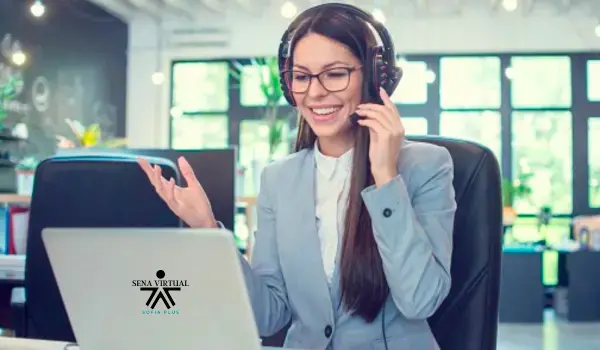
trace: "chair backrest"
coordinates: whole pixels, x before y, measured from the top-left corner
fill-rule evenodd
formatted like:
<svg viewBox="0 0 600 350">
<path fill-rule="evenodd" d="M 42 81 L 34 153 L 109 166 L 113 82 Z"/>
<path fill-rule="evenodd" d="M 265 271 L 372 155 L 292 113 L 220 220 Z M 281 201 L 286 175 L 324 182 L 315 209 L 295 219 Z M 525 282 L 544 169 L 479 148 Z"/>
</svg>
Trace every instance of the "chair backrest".
<svg viewBox="0 0 600 350">
<path fill-rule="evenodd" d="M 57 156 L 43 161 L 36 170 L 34 187 L 30 208 L 30 220 L 27 243 L 25 274 L 25 283 L 28 325 L 27 336 L 33 338 L 74 342 L 75 340 L 41 237 L 41 230 L 47 227 L 181 227 L 181 222 L 158 196 L 133 156 L 121 155 L 101 155 L 93 156 L 83 155 Z M 174 177 L 179 184 L 179 175 L 176 167 L 172 162 L 160 159 L 149 159 L 151 163 L 160 165 L 166 177 Z"/>
<path fill-rule="evenodd" d="M 427 142 L 445 147 L 450 153 L 454 163 L 454 183 L 457 205 L 453 237 L 453 252 L 451 272 L 452 278 L 452 287 L 449 295 L 439 309 L 429 320 L 430 325 L 441 348 L 445 350 L 496 350 L 502 240 L 502 219 L 501 178 L 498 161 L 490 150 L 482 146 L 471 142 L 437 137 L 409 137 L 413 141 Z"/>
</svg>

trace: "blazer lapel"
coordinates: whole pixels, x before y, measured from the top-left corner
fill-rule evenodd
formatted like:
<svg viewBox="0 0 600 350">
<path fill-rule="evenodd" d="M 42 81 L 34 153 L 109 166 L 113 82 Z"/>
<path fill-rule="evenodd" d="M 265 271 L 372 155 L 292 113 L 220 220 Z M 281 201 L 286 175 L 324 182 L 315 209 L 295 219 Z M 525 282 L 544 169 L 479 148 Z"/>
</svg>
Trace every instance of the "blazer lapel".
<svg viewBox="0 0 600 350">
<path fill-rule="evenodd" d="M 303 270 L 299 275 L 306 279 L 306 283 L 302 284 L 306 286 L 306 293 L 313 296 L 316 308 L 322 310 L 326 305 L 327 316 L 333 318 L 333 305 L 321 253 L 321 244 L 317 229 L 315 202 L 315 161 L 313 151 L 307 151 L 298 161 L 294 176 L 289 177 L 294 180 L 290 183 L 291 194 L 289 207 L 294 213 L 287 217 L 294 218 L 289 222 L 284 224 L 290 234 L 287 238 L 294 252 L 293 257 L 293 264 Z M 288 256 L 286 260 L 292 258 Z"/>
</svg>

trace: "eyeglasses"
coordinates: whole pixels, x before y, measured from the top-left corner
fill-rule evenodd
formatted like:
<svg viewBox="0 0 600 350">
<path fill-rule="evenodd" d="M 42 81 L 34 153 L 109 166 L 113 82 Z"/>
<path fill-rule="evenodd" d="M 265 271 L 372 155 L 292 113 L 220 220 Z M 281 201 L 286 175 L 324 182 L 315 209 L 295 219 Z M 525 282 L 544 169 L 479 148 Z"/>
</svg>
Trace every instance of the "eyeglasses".
<svg viewBox="0 0 600 350">
<path fill-rule="evenodd" d="M 291 70 L 283 71 L 282 74 L 292 93 L 303 93 L 307 92 L 312 82 L 313 78 L 317 78 L 321 85 L 329 92 L 338 92 L 346 89 L 349 85 L 351 73 L 357 70 L 357 67 L 339 67 L 328 69 L 317 74 L 311 74 L 301 71 Z"/>
</svg>

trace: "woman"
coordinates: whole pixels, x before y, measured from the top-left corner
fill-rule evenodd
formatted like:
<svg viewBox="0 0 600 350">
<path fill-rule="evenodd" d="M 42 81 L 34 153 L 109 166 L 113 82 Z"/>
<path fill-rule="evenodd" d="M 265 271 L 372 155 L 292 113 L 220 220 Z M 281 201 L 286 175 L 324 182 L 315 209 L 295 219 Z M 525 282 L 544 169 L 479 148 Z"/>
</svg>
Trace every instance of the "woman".
<svg viewBox="0 0 600 350">
<path fill-rule="evenodd" d="M 282 72 L 300 116 L 296 153 L 271 164 L 263 171 L 261 189 L 257 201 L 258 226 L 251 265 L 241 259 L 255 317 L 261 336 L 271 336 L 292 321 L 285 347 L 306 349 L 408 349 L 423 350 L 439 348 L 426 320 L 433 314 L 449 292 L 453 221 L 456 206 L 452 184 L 453 166 L 449 153 L 443 148 L 428 144 L 405 141 L 401 118 L 386 92 L 380 90 L 380 97 L 384 104 L 362 103 L 369 96 L 363 96 L 364 87 L 373 77 L 364 76 L 365 52 L 377 42 L 368 25 L 348 11 L 334 7 L 324 6 L 300 15 L 291 25 L 294 40 L 291 44 L 292 65 Z M 208 200 L 187 162 L 180 158 L 179 165 L 189 186 L 181 188 L 163 178 L 159 167 L 152 167 L 144 160 L 139 161 L 159 194 L 179 217 L 192 227 L 201 228 L 218 226 Z M 355 112 L 359 115 L 358 126 L 353 126 L 348 117 Z"/>
</svg>

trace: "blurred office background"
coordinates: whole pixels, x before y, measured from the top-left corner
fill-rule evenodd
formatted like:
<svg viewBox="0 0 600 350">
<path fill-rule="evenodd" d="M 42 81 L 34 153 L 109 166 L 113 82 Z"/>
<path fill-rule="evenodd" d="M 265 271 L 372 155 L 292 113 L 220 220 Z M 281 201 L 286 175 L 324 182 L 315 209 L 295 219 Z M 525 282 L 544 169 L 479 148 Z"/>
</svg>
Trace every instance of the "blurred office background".
<svg viewBox="0 0 600 350">
<path fill-rule="evenodd" d="M 600 0 L 355 0 L 347 1 L 373 13 L 391 32 L 405 76 L 392 98 L 397 105 L 408 134 L 448 136 L 478 142 L 490 148 L 498 158 L 504 181 L 506 259 L 531 257 L 519 262 L 520 271 L 504 270 L 499 341 L 500 349 L 600 349 L 600 289 L 595 298 L 569 298 L 567 265 L 573 251 L 600 251 L 600 132 Z M 258 192 L 257 178 L 265 164 L 289 153 L 295 134 L 296 114 L 275 91 L 264 95 L 260 83 L 268 83 L 281 35 L 292 17 L 304 8 L 325 1 L 235 0 L 0 0 L 0 110 L 2 158 L 17 158 L 18 194 L 27 195 L 27 183 L 37 162 L 55 153 L 58 147 L 111 147 L 123 143 L 132 148 L 214 149 L 235 146 L 237 150 L 236 190 L 240 209 L 235 219 L 238 244 L 244 249 L 253 226 L 252 200 Z M 600 252 L 586 255 L 577 280 L 593 279 Z M 516 298 L 518 293 L 543 300 L 527 309 Z M 581 289 L 592 291 L 599 286 L 582 285 Z M 535 269 L 524 282 L 526 268 Z"/>
</svg>

